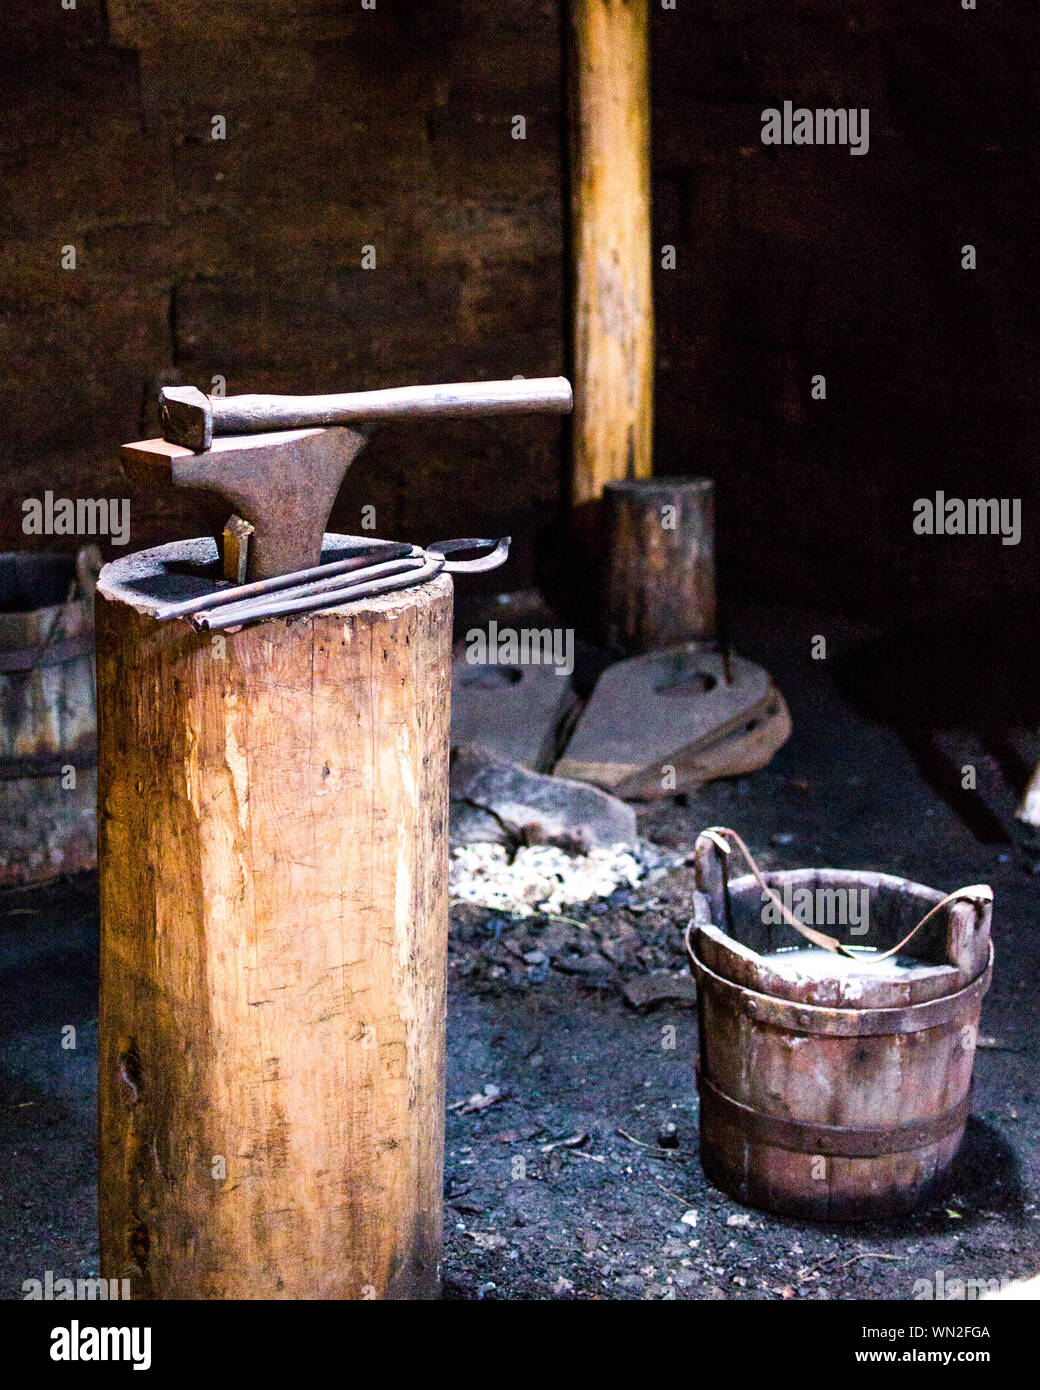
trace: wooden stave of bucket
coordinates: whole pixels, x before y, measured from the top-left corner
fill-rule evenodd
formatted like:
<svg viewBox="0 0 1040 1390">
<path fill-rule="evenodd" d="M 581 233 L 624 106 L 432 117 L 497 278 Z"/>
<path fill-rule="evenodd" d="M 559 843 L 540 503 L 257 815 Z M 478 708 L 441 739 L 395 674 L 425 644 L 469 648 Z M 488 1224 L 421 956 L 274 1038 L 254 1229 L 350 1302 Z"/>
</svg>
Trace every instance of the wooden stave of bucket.
<svg viewBox="0 0 1040 1390">
<path fill-rule="evenodd" d="M 24 551 L 0 555 L 0 888 L 43 883 L 63 874 L 92 869 L 96 864 L 96 729 L 93 613 L 87 573 L 94 562 L 88 547 L 79 556 L 62 553 Z M 75 768 L 75 786 L 63 785 L 63 769 Z M 34 606 L 27 598 L 39 579 L 41 600 Z M 79 571 L 80 586 L 76 595 L 68 600 L 69 585 Z"/>
<path fill-rule="evenodd" d="M 701 1163 L 709 1180 L 745 1204 L 786 1215 L 821 1220 L 867 1220 L 908 1213 L 941 1196 L 968 1117 L 979 1014 L 993 969 L 988 906 L 980 916 L 972 939 L 965 934 L 964 905 L 953 904 L 948 937 L 966 967 L 984 947 L 986 966 L 965 984 L 954 970 L 951 992 L 888 1007 L 834 1008 L 808 1002 L 792 989 L 786 999 L 753 988 L 755 971 L 745 950 L 738 981 L 716 973 L 704 956 L 725 966 L 719 943 L 726 936 L 711 925 L 712 903 L 697 894 L 691 964 L 698 988 Z M 905 884 L 928 902 L 941 896 L 921 885 Z M 831 881 L 839 871 L 815 871 L 822 881 Z M 861 875 L 894 884 L 906 882 L 881 875 Z M 820 1078 L 840 1078 L 843 1084 L 827 1086 Z M 785 875 L 770 874 L 774 887 Z M 895 1084 L 913 1075 L 910 1087 Z M 763 961 L 762 979 L 772 978 Z"/>
</svg>

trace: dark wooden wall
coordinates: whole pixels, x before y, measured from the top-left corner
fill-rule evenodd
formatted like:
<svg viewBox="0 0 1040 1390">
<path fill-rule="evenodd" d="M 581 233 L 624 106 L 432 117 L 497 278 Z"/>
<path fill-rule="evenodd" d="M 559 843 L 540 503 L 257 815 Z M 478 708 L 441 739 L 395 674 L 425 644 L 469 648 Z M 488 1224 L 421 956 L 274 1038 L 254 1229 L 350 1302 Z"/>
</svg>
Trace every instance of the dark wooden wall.
<svg viewBox="0 0 1040 1390">
<path fill-rule="evenodd" d="M 955 615 L 950 605 L 1035 593 L 1040 566 L 1037 381 L 1037 213 L 1038 12 L 1016 0 L 980 0 L 972 13 L 955 0 L 728 0 L 682 6 L 684 17 L 664 43 L 665 17 L 656 18 L 655 167 L 659 239 L 683 247 L 674 281 L 659 273 L 659 468 L 716 474 L 726 589 L 753 588 L 881 611 L 896 607 Z M 857 158 L 840 148 L 762 147 L 760 112 L 787 99 L 808 107 L 869 107 L 870 152 Z M 939 490 L 956 497 L 1021 497 L 1022 542 L 1013 548 L 991 538 L 914 536 L 913 501 Z M 814 373 L 826 375 L 827 401 L 810 400 Z M 961 270 L 961 246 L 977 247 L 978 269 Z"/>
<path fill-rule="evenodd" d="M 566 318 L 561 7 L 541 0 L 380 1 L 368 12 L 359 1 L 174 0 L 26 0 L 3 20 L 4 119 L 0 128 L 0 545 L 21 545 L 21 500 L 51 487 L 58 495 L 128 495 L 116 463 L 118 444 L 156 431 L 153 400 L 160 380 L 301 391 L 559 370 L 565 366 Z M 857 607 L 1031 591 L 1039 565 L 1036 529 L 1035 142 L 1035 34 L 1024 5 L 988 0 L 966 13 L 957 0 L 679 0 L 671 12 L 653 1 L 656 242 L 676 245 L 677 269 L 658 271 L 658 470 L 717 477 L 724 591 L 767 591 Z M 356 528 L 362 504 L 376 505 L 379 533 L 429 540 L 453 533 L 512 532 L 518 553 L 506 583 L 530 581 L 537 552 L 552 554 L 567 430 L 556 420 L 385 429 L 348 477 L 334 520 Z M 1023 497 L 1023 543 L 913 536 L 912 501 L 939 488 L 953 495 Z M 870 152 L 761 146 L 761 109 L 783 102 L 870 107 Z M 191 529 L 188 514 L 134 495 L 131 545 L 138 547 Z M 976 243 L 979 269 L 960 270 L 960 246 Z M 826 374 L 828 400 L 810 401 L 809 378 Z M 61 247 L 76 246 L 77 269 L 61 270 Z M 213 116 L 226 117 L 227 139 L 211 139 Z M 377 268 L 361 269 L 363 246 L 376 247 Z M 526 118 L 526 140 L 512 139 L 513 116 Z"/>
</svg>

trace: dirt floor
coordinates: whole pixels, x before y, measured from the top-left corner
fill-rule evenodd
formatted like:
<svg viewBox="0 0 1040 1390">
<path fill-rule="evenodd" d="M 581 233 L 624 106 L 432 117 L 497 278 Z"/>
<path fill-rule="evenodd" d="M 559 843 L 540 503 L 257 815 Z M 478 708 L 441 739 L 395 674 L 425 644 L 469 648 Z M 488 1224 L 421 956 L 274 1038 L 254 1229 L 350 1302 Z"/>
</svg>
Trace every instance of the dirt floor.
<svg viewBox="0 0 1040 1390">
<path fill-rule="evenodd" d="M 590 907 L 567 910 L 576 922 L 507 919 L 469 906 L 454 910 L 449 982 L 445 1294 L 452 1299 L 911 1299 L 917 1280 L 1018 1278 L 1040 1270 L 1038 1039 L 1039 878 L 1026 871 L 1006 834 L 1016 785 L 1032 749 L 987 689 L 986 716 L 952 702 L 942 648 L 910 643 L 904 686 L 896 647 L 879 634 L 819 617 L 757 610 L 739 625 L 736 649 L 771 668 L 791 707 L 796 733 L 767 770 L 648 810 L 641 817 L 642 834 L 682 856 L 703 826 L 722 822 L 740 830 L 764 865 L 858 867 L 891 871 L 944 890 L 984 880 L 995 888 L 996 973 L 984 1010 L 972 1117 L 949 1198 L 914 1217 L 869 1225 L 813 1225 L 745 1209 L 709 1185 L 700 1170 L 694 1081 L 695 1011 L 678 984 L 675 999 L 637 1009 L 632 1002 L 653 972 L 684 972 L 681 934 L 690 914 L 691 869 L 681 865 L 659 880 Z M 0 895 L 0 1006 L 5 1039 L 0 1070 L 0 1297 L 18 1298 L 22 1281 L 49 1269 L 72 1278 L 95 1272 L 96 883 L 88 876 L 44 888 Z M 978 768 L 979 789 L 966 796 L 955 773 L 967 762 Z M 905 712 L 930 701 L 938 717 L 909 724 Z M 827 635 L 827 660 L 810 658 L 811 638 Z M 76 1048 L 62 1048 L 62 1027 L 76 1027 Z"/>
</svg>

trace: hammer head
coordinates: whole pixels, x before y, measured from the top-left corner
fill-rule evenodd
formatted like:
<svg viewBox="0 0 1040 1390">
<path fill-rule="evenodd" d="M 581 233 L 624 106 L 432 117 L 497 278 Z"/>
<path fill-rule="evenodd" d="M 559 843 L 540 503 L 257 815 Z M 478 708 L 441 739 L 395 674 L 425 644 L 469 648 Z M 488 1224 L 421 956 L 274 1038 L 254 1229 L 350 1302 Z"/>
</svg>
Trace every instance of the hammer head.
<svg viewBox="0 0 1040 1390">
<path fill-rule="evenodd" d="M 160 392 L 160 411 L 162 431 L 164 437 L 196 452 L 207 451 L 211 447 L 213 430 L 213 414 L 211 402 L 203 392 L 192 386 L 164 387 Z"/>
</svg>

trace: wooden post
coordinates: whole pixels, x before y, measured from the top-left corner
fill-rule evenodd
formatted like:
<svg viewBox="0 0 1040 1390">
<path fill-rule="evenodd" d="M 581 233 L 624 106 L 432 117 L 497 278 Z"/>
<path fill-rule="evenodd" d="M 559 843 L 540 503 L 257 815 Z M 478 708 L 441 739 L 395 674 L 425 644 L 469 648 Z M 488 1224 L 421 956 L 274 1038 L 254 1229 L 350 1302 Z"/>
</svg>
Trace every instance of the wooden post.
<svg viewBox="0 0 1040 1390">
<path fill-rule="evenodd" d="M 574 402 L 572 498 L 580 533 L 583 512 L 594 511 L 606 484 L 614 480 L 650 476 L 652 465 L 653 314 L 651 258 L 648 0 L 571 0 L 572 204 L 574 275 Z"/>
<path fill-rule="evenodd" d="M 209 540 L 169 545 L 107 566 L 97 587 L 101 907 L 100 1106 L 99 1156 L 102 1266 L 106 1277 L 130 1278 L 134 1297 L 336 1299 L 437 1297 L 441 1251 L 451 579 L 290 620 L 273 618 L 230 634 L 195 634 L 183 622 L 155 620 L 150 573 L 216 553 Z"/>
<path fill-rule="evenodd" d="M 651 479 L 609 483 L 604 493 L 604 636 L 610 649 L 627 654 L 638 654 L 680 643 L 714 638 L 716 625 L 714 486 L 711 479 Z"/>
</svg>

